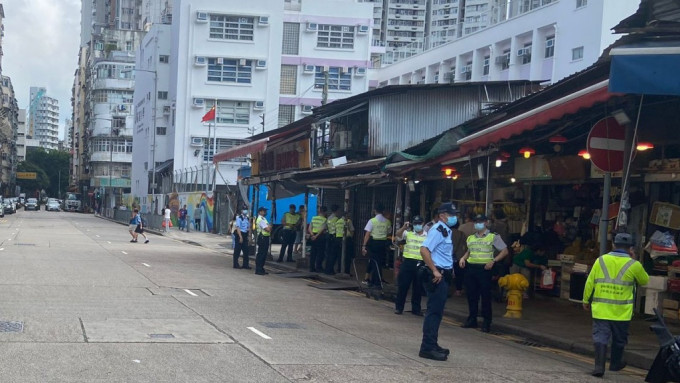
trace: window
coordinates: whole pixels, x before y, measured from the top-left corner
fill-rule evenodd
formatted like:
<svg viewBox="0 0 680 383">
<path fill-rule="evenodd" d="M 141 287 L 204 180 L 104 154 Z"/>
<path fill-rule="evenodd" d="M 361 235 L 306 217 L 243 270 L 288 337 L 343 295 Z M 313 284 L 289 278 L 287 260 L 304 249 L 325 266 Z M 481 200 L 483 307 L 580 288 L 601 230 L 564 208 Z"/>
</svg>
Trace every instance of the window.
<svg viewBox="0 0 680 383">
<path fill-rule="evenodd" d="M 524 44 L 522 59 L 522 64 L 527 64 L 531 62 L 531 57 L 532 43 L 528 43 Z"/>
<path fill-rule="evenodd" d="M 279 105 L 278 118 L 278 127 L 282 127 L 291 123 L 295 120 L 295 105 Z"/>
<path fill-rule="evenodd" d="M 483 75 L 489 75 L 490 67 L 490 56 L 485 56 L 484 58 L 483 71 Z"/>
<path fill-rule="evenodd" d="M 167 100 L 168 98 L 168 92 L 166 91 L 159 91 L 158 93 L 158 97 L 156 97 L 160 100 Z"/>
<path fill-rule="evenodd" d="M 156 135 L 166 135 L 167 131 L 167 127 L 157 126 L 156 129 Z"/>
<path fill-rule="evenodd" d="M 248 41 L 253 41 L 254 37 L 254 27 L 255 17 L 248 17 L 224 15 L 216 15 L 210 14 L 210 38 L 217 39 Z"/>
<path fill-rule="evenodd" d="M 289 55 L 299 55 L 299 47 L 300 25 L 299 23 L 284 23 L 283 26 L 282 49 L 282 54 Z"/>
<path fill-rule="evenodd" d="M 133 42 L 131 41 L 126 41 L 126 51 L 132 51 L 133 49 Z"/>
<path fill-rule="evenodd" d="M 159 58 L 159 62 L 162 63 L 169 63 L 169 56 L 167 55 L 160 55 Z"/>
<path fill-rule="evenodd" d="M 554 50 L 555 36 L 549 36 L 547 37 L 546 37 L 545 58 L 549 58 L 554 56 Z"/>
<path fill-rule="evenodd" d="M 210 140 L 204 138 L 203 157 L 203 161 L 212 161 L 213 157 L 213 150 L 216 148 L 217 153 L 219 153 L 230 148 L 244 144 L 247 141 L 243 140 L 219 138 L 217 138 L 215 142 L 215 138 L 211 138 Z M 228 161 L 235 162 L 242 162 L 246 161 L 246 158 L 235 158 Z"/>
<path fill-rule="evenodd" d="M 102 51 L 104 50 L 104 46 L 103 42 L 99 41 L 96 41 L 94 45 L 94 49 L 98 51 Z"/>
<path fill-rule="evenodd" d="M 244 84 L 250 84 L 252 79 L 252 60 L 225 59 L 209 58 L 208 61 L 208 81 L 237 83 Z"/>
<path fill-rule="evenodd" d="M 587 0 L 576 0 L 576 7 L 577 9 L 580 8 L 587 6 Z"/>
<path fill-rule="evenodd" d="M 501 65 L 501 70 L 505 70 L 509 69 L 510 60 L 511 54 L 510 49 L 507 49 L 503 51 L 503 55 L 500 57 L 503 57 Z"/>
<path fill-rule="evenodd" d="M 580 60 L 583 59 L 584 47 L 582 46 L 580 47 L 579 47 L 572 49 L 572 61 Z"/>
<path fill-rule="evenodd" d="M 329 25 L 322 25 L 324 24 L 318 26 L 317 41 L 317 47 L 322 48 L 329 48 L 350 49 L 354 49 L 354 34 L 355 26 Z"/>
<path fill-rule="evenodd" d="M 349 69 L 345 72 L 341 67 L 330 67 L 328 73 L 328 90 L 340 90 L 351 91 L 351 69 Z M 324 67 L 318 65 L 315 69 L 315 89 L 323 89 L 325 81 L 324 71 Z"/>
<path fill-rule="evenodd" d="M 298 67 L 294 65 L 281 65 L 280 90 L 280 94 L 296 94 L 297 77 L 297 73 Z"/>
<path fill-rule="evenodd" d="M 228 124 L 249 125 L 250 121 L 250 102 L 243 101 L 217 100 L 216 117 L 216 122 L 219 123 Z M 209 109 L 214 105 L 214 101 L 206 101 L 206 108 Z"/>
<path fill-rule="evenodd" d="M 125 129 L 126 119 L 125 117 L 112 117 L 111 125 L 114 130 L 113 134 L 117 134 L 116 129 Z"/>
</svg>

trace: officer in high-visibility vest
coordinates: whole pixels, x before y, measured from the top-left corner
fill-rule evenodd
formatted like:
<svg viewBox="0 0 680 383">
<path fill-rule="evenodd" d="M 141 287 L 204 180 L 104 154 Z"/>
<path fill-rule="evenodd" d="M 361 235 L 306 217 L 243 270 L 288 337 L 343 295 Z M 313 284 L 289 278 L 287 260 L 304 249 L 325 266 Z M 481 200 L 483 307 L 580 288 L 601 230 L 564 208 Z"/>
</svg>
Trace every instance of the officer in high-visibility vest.
<svg viewBox="0 0 680 383">
<path fill-rule="evenodd" d="M 334 264 L 337 258 L 336 223 L 341 216 L 338 211 L 340 207 L 334 203 L 331 207 L 331 213 L 328 217 L 327 222 L 327 230 L 328 234 L 326 246 L 325 259 L 325 264 L 324 273 L 328 275 L 335 274 L 334 269 Z"/>
<path fill-rule="evenodd" d="M 370 275 L 369 287 L 378 288 L 382 287 L 381 280 L 381 269 L 385 263 L 386 253 L 389 242 L 387 238 L 391 228 L 391 221 L 384 217 L 385 208 L 382 203 L 377 203 L 375 208 L 376 216 L 370 219 L 367 223 L 364 229 L 365 233 L 362 246 L 362 254 L 370 257 L 368 269 L 367 271 Z"/>
<path fill-rule="evenodd" d="M 500 262 L 508 253 L 507 246 L 499 235 L 488 230 L 488 220 L 485 215 L 479 214 L 473 219 L 476 232 L 466 239 L 468 250 L 459 262 L 459 266 L 465 269 L 465 278 L 464 282 L 468 299 L 469 315 L 462 328 L 474 328 L 478 326 L 477 321 L 479 300 L 481 295 L 483 324 L 481 330 L 489 333 L 492 320 L 492 299 L 491 295 L 492 285 L 492 269 L 495 263 Z M 500 252 L 494 257 L 494 249 Z"/>
<path fill-rule="evenodd" d="M 327 209 L 325 206 L 321 206 L 318 210 L 318 214 L 312 218 L 311 224 L 308 227 L 308 231 L 310 236 L 311 246 L 311 251 L 309 263 L 310 272 L 322 271 L 322 264 L 324 259 L 324 255 L 326 243 L 327 231 Z"/>
<path fill-rule="evenodd" d="M 255 274 L 260 275 L 264 275 L 269 274 L 265 271 L 264 267 L 266 260 L 268 249 L 269 249 L 272 226 L 268 221 L 265 216 L 267 213 L 267 209 L 261 206 L 258 210 L 258 216 L 256 220 L 257 240 L 257 248 L 255 268 Z"/>
<path fill-rule="evenodd" d="M 419 216 L 414 216 L 412 230 L 408 230 L 411 226 L 410 222 L 405 222 L 403 227 L 398 230 L 396 234 L 397 238 L 402 238 L 406 240 L 402 256 L 403 260 L 399 268 L 398 279 L 398 291 L 395 303 L 395 314 L 401 315 L 404 309 L 405 303 L 409 288 L 412 286 L 411 301 L 412 314 L 422 316 L 421 304 L 422 290 L 422 285 L 419 281 L 418 276 L 418 268 L 422 263 L 422 257 L 420 253 L 420 249 L 427 236 L 423 229 L 423 219 Z"/>
<path fill-rule="evenodd" d="M 583 295 L 583 309 L 592 311 L 593 325 L 592 333 L 595 351 L 595 361 L 592 376 L 600 377 L 604 376 L 609 339 L 612 338 L 612 344 L 610 366 L 610 371 L 619 371 L 625 367 L 626 363 L 623 359 L 624 348 L 627 343 L 628 330 L 633 311 L 634 295 L 636 284 L 643 286 L 648 283 L 649 277 L 640 263 L 635 260 L 636 256 L 634 250 L 635 244 L 632 235 L 625 233 L 617 233 L 613 241 L 615 250 L 599 257 L 592 267 L 587 279 Z"/>
<path fill-rule="evenodd" d="M 292 253 L 293 255 L 293 249 L 296 237 L 296 229 L 300 220 L 300 214 L 296 214 L 296 207 L 295 203 L 288 206 L 290 211 L 285 213 L 282 220 L 283 228 L 283 233 L 282 237 L 283 241 L 277 262 L 282 262 L 287 249 L 287 262 L 293 262 Z"/>
</svg>

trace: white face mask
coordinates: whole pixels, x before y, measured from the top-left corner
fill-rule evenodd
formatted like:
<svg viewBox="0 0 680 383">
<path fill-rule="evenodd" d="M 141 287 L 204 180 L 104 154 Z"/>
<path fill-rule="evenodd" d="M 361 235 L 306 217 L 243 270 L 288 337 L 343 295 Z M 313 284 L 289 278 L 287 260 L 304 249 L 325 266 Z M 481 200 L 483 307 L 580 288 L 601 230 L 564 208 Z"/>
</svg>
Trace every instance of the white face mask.
<svg viewBox="0 0 680 383">
<path fill-rule="evenodd" d="M 475 223 L 474 226 L 475 230 L 476 230 L 480 231 L 485 229 L 486 227 L 484 223 Z"/>
</svg>

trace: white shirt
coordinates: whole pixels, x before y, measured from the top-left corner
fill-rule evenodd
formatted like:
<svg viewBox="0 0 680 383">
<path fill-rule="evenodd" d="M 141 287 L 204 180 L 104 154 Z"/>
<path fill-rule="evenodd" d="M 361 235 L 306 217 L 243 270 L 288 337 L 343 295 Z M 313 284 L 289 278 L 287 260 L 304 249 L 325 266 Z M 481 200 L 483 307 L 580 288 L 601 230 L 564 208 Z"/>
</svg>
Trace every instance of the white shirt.
<svg viewBox="0 0 680 383">
<path fill-rule="evenodd" d="M 166 219 L 170 219 L 170 216 L 171 210 L 167 208 L 164 211 L 164 218 Z"/>
<path fill-rule="evenodd" d="M 366 225 L 364 230 L 368 232 L 372 232 L 372 227 L 373 227 L 372 223 L 372 219 L 369 219 Z M 387 221 L 386 220 L 386 218 L 381 214 L 379 214 L 374 217 L 377 219 L 381 222 Z"/>
</svg>

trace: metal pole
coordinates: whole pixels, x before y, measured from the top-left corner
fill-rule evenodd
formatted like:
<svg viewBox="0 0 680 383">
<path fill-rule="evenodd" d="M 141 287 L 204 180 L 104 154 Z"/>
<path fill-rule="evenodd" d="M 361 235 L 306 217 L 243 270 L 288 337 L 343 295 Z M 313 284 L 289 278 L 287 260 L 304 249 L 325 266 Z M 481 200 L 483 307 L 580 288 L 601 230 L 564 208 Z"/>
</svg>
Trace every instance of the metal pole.
<svg viewBox="0 0 680 383">
<path fill-rule="evenodd" d="M 110 132 L 111 130 L 110 139 L 110 152 L 109 173 L 109 186 L 108 184 L 110 191 L 110 202 L 113 202 L 113 196 L 112 177 L 112 173 L 113 151 L 113 121 L 111 121 L 111 127 Z"/>
<path fill-rule="evenodd" d="M 345 218 L 345 224 L 343 228 L 342 237 L 341 263 L 340 272 L 342 273 L 344 270 L 346 262 L 347 242 L 347 221 Z M 344 202 L 343 211 L 346 217 L 348 214 L 349 208 L 350 190 L 346 188 L 344 195 Z"/>
<path fill-rule="evenodd" d="M 490 211 L 490 160 L 490 156 L 487 156 L 486 186 L 486 190 L 485 195 L 486 199 L 485 204 L 485 213 L 488 218 Z"/>
<path fill-rule="evenodd" d="M 329 84 L 329 74 L 328 70 L 324 70 L 324 82 L 322 94 L 322 99 L 321 104 L 323 105 L 327 104 L 328 100 Z"/>
<path fill-rule="evenodd" d="M 604 176 L 603 196 L 602 209 L 600 216 L 599 232 L 600 248 L 600 254 L 604 254 L 606 252 L 608 243 L 607 239 L 608 219 L 608 215 L 609 199 L 611 183 L 611 172 L 606 172 Z"/>
<path fill-rule="evenodd" d="M 307 222 L 307 218 L 309 210 L 309 190 L 307 187 L 305 190 L 305 196 L 304 200 L 305 210 L 301 218 L 302 220 L 302 231 L 303 229 L 302 238 L 302 250 L 301 248 L 302 259 L 306 259 L 306 244 Z"/>
<path fill-rule="evenodd" d="M 156 150 L 156 119 L 157 99 L 158 95 L 157 86 L 158 75 L 156 71 L 154 71 L 154 102 L 152 114 L 153 123 L 152 121 L 153 136 L 152 159 L 152 183 L 151 187 L 152 191 L 152 212 L 155 208 L 158 209 L 154 205 L 156 186 L 156 163 L 155 158 Z"/>
</svg>

